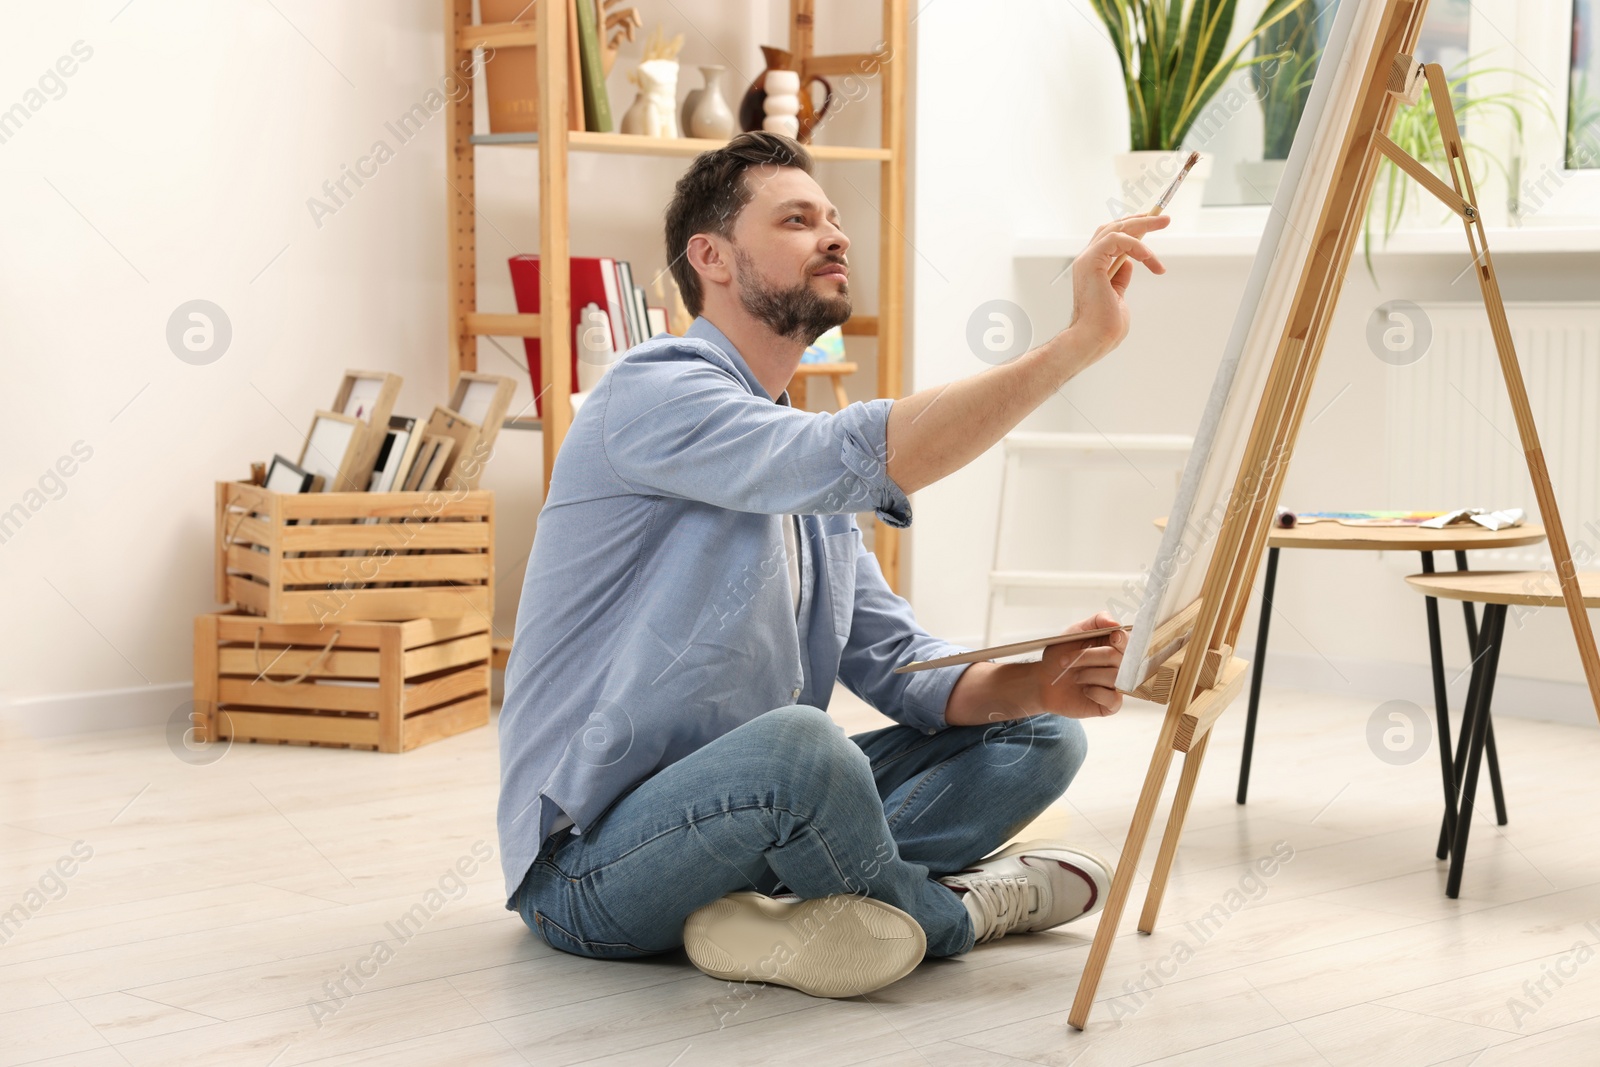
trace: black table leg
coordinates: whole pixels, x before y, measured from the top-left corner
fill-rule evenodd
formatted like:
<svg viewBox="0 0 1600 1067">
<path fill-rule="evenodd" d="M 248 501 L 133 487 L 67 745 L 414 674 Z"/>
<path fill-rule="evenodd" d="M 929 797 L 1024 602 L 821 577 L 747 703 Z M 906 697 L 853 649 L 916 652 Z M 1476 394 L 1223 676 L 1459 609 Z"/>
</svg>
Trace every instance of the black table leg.
<svg viewBox="0 0 1600 1067">
<path fill-rule="evenodd" d="M 1486 748 L 1490 778 L 1496 811 L 1497 825 L 1506 826 L 1508 821 L 1492 720 L 1492 714 L 1486 726 Z M 1462 605 L 1464 611 L 1469 649 L 1477 648 L 1477 626 L 1473 602 L 1463 600 Z M 1466 551 L 1456 550 L 1455 555 L 1458 570 L 1464 572 L 1469 570 Z"/>
<path fill-rule="evenodd" d="M 1437 598 L 1426 597 L 1425 602 L 1436 715 L 1436 723 L 1445 807 L 1444 817 L 1437 854 L 1440 859 L 1446 858 L 1448 845 L 1455 832 L 1457 783 L 1450 751 L 1450 723 Z M 1423 571 L 1426 575 L 1435 573 L 1434 559 L 1432 551 L 1421 551 Z"/>
<path fill-rule="evenodd" d="M 1483 642 L 1484 634 L 1480 630 L 1479 641 L 1468 649 L 1473 659 L 1468 691 L 1463 706 L 1463 719 L 1456 741 L 1453 764 L 1452 787 L 1452 804 L 1456 811 L 1456 822 L 1460 820 L 1459 799 L 1470 740 L 1470 718 L 1477 705 L 1478 695 L 1483 674 L 1479 669 L 1486 654 Z M 1438 859 L 1446 859 L 1450 854 L 1451 845 L 1455 835 L 1454 827 L 1448 830 L 1442 823 L 1436 854 Z"/>
<path fill-rule="evenodd" d="M 1504 635 L 1505 605 L 1485 605 L 1480 640 L 1483 646 L 1483 654 L 1474 668 L 1476 699 L 1468 708 L 1467 719 L 1463 724 L 1463 734 L 1470 733 L 1470 743 L 1459 804 L 1447 883 L 1447 896 L 1455 900 L 1459 895 L 1477 782 L 1486 742 L 1488 720 L 1499 657 Z"/>
<path fill-rule="evenodd" d="M 1280 549 L 1269 548 L 1264 580 L 1257 640 L 1255 649 L 1243 747 L 1236 798 L 1236 803 L 1242 805 L 1246 802 L 1259 703 L 1264 671 L 1265 657 Z"/>
</svg>

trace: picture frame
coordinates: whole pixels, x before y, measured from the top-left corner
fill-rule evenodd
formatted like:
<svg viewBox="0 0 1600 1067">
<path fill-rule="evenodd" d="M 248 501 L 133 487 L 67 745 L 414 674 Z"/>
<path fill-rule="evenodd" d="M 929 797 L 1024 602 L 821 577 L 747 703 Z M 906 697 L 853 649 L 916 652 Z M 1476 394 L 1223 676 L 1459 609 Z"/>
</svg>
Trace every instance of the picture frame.
<svg viewBox="0 0 1600 1067">
<path fill-rule="evenodd" d="M 436 405 L 424 429 L 425 437 L 442 437 L 453 441 L 453 447 L 435 485 L 450 488 L 476 488 L 487 455 L 480 444 L 483 439 L 482 427 L 462 417 L 459 412 Z"/>
<path fill-rule="evenodd" d="M 403 381 L 402 376 L 388 372 L 346 369 L 330 410 L 360 420 L 364 428 L 360 450 L 350 474 L 350 484 L 362 488 L 367 486 L 379 452 L 387 436 L 386 430 Z"/>
<path fill-rule="evenodd" d="M 452 437 L 423 433 L 421 437 L 421 446 L 403 485 L 403 491 L 427 492 L 437 488 L 457 444 Z"/>
<path fill-rule="evenodd" d="M 270 491 L 284 493 L 305 493 L 321 491 L 322 477 L 303 468 L 280 454 L 274 454 L 262 486 Z"/>
<path fill-rule="evenodd" d="M 369 481 L 369 491 L 380 492 L 396 491 L 404 482 L 421 444 L 416 418 L 404 416 L 390 416 L 385 443 L 380 448 L 374 471 Z"/>
<path fill-rule="evenodd" d="M 387 372 L 346 370 L 331 407 L 333 411 L 356 418 L 372 426 L 386 426 L 403 381 L 401 376 Z"/>
<path fill-rule="evenodd" d="M 458 377 L 445 409 L 479 428 L 478 438 L 469 447 L 477 450 L 476 471 L 467 488 L 477 488 L 483 468 L 492 454 L 515 392 L 516 382 L 510 377 L 462 371 Z M 451 466 L 460 465 L 468 453 L 458 452 Z"/>
<path fill-rule="evenodd" d="M 357 418 L 332 411 L 317 411 L 297 463 L 302 468 L 323 477 L 323 491 L 365 491 L 366 480 L 363 476 L 357 480 L 367 439 L 366 424 Z"/>
</svg>

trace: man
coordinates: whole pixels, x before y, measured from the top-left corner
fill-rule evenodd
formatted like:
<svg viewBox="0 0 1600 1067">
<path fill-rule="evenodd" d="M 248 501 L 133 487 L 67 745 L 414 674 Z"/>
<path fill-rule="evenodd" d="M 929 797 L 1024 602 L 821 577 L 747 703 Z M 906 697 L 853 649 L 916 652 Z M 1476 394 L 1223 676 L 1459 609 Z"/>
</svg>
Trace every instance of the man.
<svg viewBox="0 0 1600 1067">
<path fill-rule="evenodd" d="M 1138 239 L 1165 219 L 1125 219 L 1102 227 L 1074 266 L 1074 322 L 1058 336 L 1009 363 L 939 388 L 816 414 L 793 410 L 784 389 L 810 341 L 851 316 L 848 241 L 801 145 L 758 131 L 698 157 L 678 183 L 666 218 L 667 258 L 694 322 L 684 338 L 663 336 L 632 349 L 608 371 L 574 420 L 554 468 L 523 587 L 500 724 L 502 773 L 498 820 L 509 907 L 552 947 L 593 958 L 634 957 L 684 947 L 697 967 L 717 978 L 779 982 L 818 996 L 857 996 L 905 976 L 925 955 L 953 955 L 1008 933 L 1043 930 L 1098 911 L 1110 884 L 1106 863 L 1076 848 L 1041 841 L 995 851 L 1064 792 L 1085 756 L 1081 718 L 1114 714 L 1122 702 L 1113 684 L 1126 638 L 1055 644 L 1037 664 L 980 663 L 895 675 L 895 666 L 962 650 L 923 632 L 863 546 L 854 513 L 871 510 L 894 527 L 911 523 L 908 495 L 972 461 L 1073 376 L 1125 337 L 1131 263 L 1108 275 L 1120 253 L 1160 273 L 1165 269 Z M 848 739 L 824 712 L 836 679 L 898 724 Z M 1073 629 L 1114 623 L 1102 614 Z"/>
</svg>

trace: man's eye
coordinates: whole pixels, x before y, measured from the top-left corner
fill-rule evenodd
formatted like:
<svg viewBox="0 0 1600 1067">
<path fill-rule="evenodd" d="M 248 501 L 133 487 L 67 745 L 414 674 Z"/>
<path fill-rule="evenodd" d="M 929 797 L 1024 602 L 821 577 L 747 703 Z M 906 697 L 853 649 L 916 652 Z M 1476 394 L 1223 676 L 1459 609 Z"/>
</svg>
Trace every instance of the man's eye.
<svg viewBox="0 0 1600 1067">
<path fill-rule="evenodd" d="M 794 215 L 785 220 L 787 222 L 804 222 L 803 216 L 798 215 Z"/>
</svg>

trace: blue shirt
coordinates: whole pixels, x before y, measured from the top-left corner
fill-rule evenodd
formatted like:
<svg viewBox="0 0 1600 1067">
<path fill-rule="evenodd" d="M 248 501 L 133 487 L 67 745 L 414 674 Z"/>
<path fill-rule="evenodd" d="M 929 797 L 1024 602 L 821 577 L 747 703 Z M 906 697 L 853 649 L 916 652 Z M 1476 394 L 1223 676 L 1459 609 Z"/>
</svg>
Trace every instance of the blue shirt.
<svg viewBox="0 0 1600 1067">
<path fill-rule="evenodd" d="M 911 524 L 909 501 L 886 472 L 888 398 L 853 403 L 836 413 L 807 413 L 773 400 L 723 333 L 701 317 L 683 337 L 664 335 L 633 348 L 609 370 L 575 416 L 553 467 L 521 594 L 500 719 L 501 785 L 497 819 L 507 896 L 515 893 L 549 832 L 569 818 L 581 834 L 624 794 L 660 770 L 769 710 L 799 703 L 826 709 L 836 679 L 886 716 L 932 734 L 944 728 L 947 699 L 965 665 L 894 675 L 896 665 L 966 650 L 932 637 L 918 626 L 906 601 L 889 590 L 874 555 L 865 550 L 854 513 L 871 510 L 893 527 Z M 800 604 L 796 610 L 789 585 L 782 524 L 792 512 L 800 516 Z"/>
</svg>

